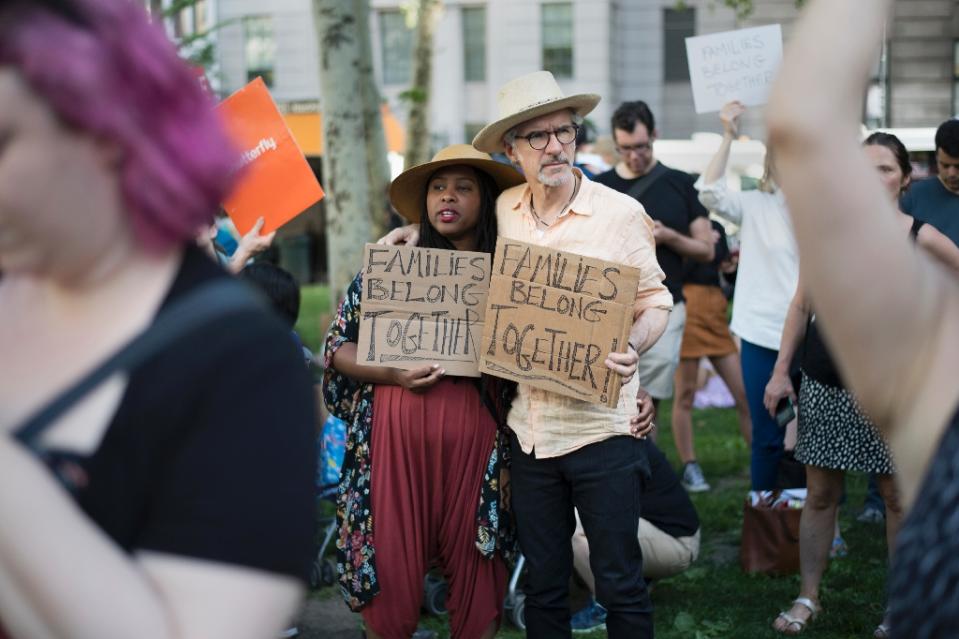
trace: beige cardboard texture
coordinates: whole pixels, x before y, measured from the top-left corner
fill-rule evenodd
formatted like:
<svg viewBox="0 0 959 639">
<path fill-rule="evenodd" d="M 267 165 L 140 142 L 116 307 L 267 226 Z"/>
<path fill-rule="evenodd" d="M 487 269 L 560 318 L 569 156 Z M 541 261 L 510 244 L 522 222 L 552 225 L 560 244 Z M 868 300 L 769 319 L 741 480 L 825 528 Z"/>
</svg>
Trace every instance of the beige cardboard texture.
<svg viewBox="0 0 959 639">
<path fill-rule="evenodd" d="M 489 286 L 490 256 L 484 253 L 367 244 L 364 249 L 363 282 L 357 361 L 360 365 L 394 367 L 408 370 L 437 363 L 450 375 L 478 377 L 480 348 Z"/>
<path fill-rule="evenodd" d="M 480 371 L 588 402 L 617 406 L 621 379 L 602 364 L 609 352 L 625 352 L 630 328 L 633 322 L 633 307 L 640 277 L 639 269 L 516 241 L 500 238 L 497 245 L 482 338 Z"/>
</svg>

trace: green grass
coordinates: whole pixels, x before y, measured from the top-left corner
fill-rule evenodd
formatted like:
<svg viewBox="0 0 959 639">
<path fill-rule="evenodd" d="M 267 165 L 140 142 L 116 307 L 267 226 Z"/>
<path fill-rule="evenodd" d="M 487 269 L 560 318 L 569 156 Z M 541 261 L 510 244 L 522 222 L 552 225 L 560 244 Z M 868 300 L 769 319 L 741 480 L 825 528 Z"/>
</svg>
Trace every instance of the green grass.
<svg viewBox="0 0 959 639">
<path fill-rule="evenodd" d="M 301 287 L 301 303 L 299 319 L 294 327 L 304 344 L 314 353 L 319 353 L 328 328 L 332 312 L 328 286 L 324 285 L 310 285 Z"/>
<path fill-rule="evenodd" d="M 723 409 L 708 409 L 694 412 L 696 453 L 713 490 L 692 496 L 702 522 L 702 549 L 698 561 L 685 573 L 657 583 L 652 594 L 657 639 L 755 639 L 779 637 L 770 627 L 776 615 L 798 595 L 799 576 L 777 577 L 743 574 L 738 559 L 743 500 L 749 487 L 748 450 L 739 436 L 735 411 Z M 867 477 L 853 474 L 847 480 L 848 499 L 841 512 L 841 529 L 850 549 L 849 556 L 832 561 L 824 578 L 820 596 L 825 611 L 802 635 L 817 639 L 869 638 L 882 617 L 886 573 L 884 527 L 854 521 L 865 494 Z M 678 466 L 669 426 L 670 404 L 665 404 L 657 421 L 661 425 L 658 443 L 672 461 Z M 445 619 L 423 615 L 423 625 L 438 631 L 441 638 L 450 636 Z M 505 620 L 497 638 L 520 639 L 524 634 Z M 601 631 L 577 636 L 595 639 L 607 636 Z"/>
<path fill-rule="evenodd" d="M 702 523 L 702 546 L 699 560 L 685 573 L 657 583 L 652 595 L 657 638 L 662 639 L 756 639 L 780 637 L 770 627 L 774 617 L 798 595 L 799 576 L 777 577 L 743 574 L 738 561 L 743 501 L 749 486 L 749 453 L 739 434 L 735 412 L 727 409 L 709 409 L 694 412 L 694 427 L 697 455 L 713 490 L 692 496 Z M 840 525 L 850 550 L 848 557 L 831 561 L 819 593 L 825 611 L 802 635 L 816 639 L 870 638 L 883 612 L 886 571 L 884 527 L 854 521 L 866 490 L 866 476 L 853 474 L 847 478 L 847 500 L 841 511 Z M 317 353 L 328 328 L 332 311 L 327 286 L 303 286 L 300 319 L 296 327 L 305 344 Z M 678 463 L 669 427 L 671 405 L 667 402 L 660 408 L 658 443 L 676 467 Z M 441 638 L 450 637 L 446 618 L 423 615 L 422 626 L 437 630 Z M 497 637 L 504 639 L 519 639 L 525 635 L 505 620 Z M 322 589 L 316 597 L 338 596 L 335 589 Z M 605 631 L 577 636 L 593 639 L 605 637 Z"/>
</svg>

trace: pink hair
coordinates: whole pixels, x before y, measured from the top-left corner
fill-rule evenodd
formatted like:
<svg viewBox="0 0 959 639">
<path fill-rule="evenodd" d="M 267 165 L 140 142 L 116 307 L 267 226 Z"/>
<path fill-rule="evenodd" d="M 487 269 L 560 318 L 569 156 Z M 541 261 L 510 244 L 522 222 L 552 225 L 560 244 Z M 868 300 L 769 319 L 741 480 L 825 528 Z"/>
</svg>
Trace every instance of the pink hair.
<svg viewBox="0 0 959 639">
<path fill-rule="evenodd" d="M 55 3 L 13 2 L 11 7 L 0 10 L 0 65 L 12 66 L 65 123 L 118 146 L 121 151 L 120 185 L 136 237 L 148 250 L 161 251 L 192 238 L 200 227 L 209 223 L 232 182 L 231 173 L 238 157 L 212 107 L 212 102 L 159 27 L 150 22 L 143 7 L 131 0 L 69 0 L 66 7 L 73 16 L 46 8 Z"/>
</svg>

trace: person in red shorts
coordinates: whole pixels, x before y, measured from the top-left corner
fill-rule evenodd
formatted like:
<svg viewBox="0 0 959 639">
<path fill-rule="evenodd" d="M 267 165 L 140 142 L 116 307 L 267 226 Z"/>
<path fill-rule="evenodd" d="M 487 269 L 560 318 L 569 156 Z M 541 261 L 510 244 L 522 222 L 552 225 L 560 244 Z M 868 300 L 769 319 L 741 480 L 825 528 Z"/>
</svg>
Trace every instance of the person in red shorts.
<svg viewBox="0 0 959 639">
<path fill-rule="evenodd" d="M 507 577 L 502 551 L 508 529 L 500 493 L 505 421 L 512 385 L 502 380 L 448 376 L 437 363 L 413 370 L 360 366 L 356 362 L 363 273 L 353 280 L 327 337 L 324 394 L 329 410 L 350 423 L 338 503 L 338 567 L 343 594 L 351 608 L 362 612 L 369 638 L 408 639 L 416 629 L 422 603 L 424 575 L 436 561 L 450 586 L 447 602 L 453 638 L 492 638 L 500 624 Z M 431 162 L 409 169 L 394 180 L 389 193 L 394 206 L 404 217 L 420 226 L 420 247 L 493 252 L 497 235 L 495 201 L 501 190 L 524 181 L 518 171 L 467 145 L 454 145 L 439 152 Z"/>
</svg>

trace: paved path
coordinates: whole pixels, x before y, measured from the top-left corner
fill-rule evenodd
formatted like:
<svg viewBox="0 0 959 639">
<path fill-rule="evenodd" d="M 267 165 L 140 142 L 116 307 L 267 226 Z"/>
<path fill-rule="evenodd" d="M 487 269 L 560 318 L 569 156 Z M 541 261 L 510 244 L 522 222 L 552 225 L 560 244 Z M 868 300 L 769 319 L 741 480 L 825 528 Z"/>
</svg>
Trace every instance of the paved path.
<svg viewBox="0 0 959 639">
<path fill-rule="evenodd" d="M 363 635 L 360 629 L 360 617 L 350 611 L 338 594 L 328 588 L 320 592 L 320 596 L 312 596 L 306 600 L 298 627 L 300 631 L 299 639 L 361 639 Z"/>
</svg>

